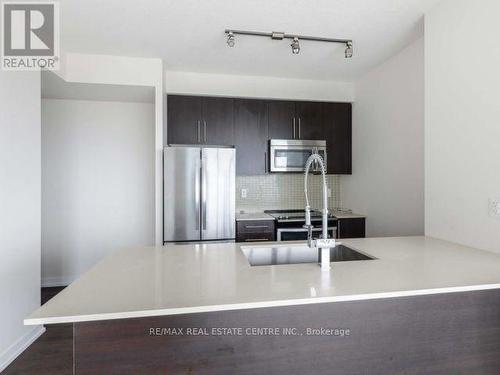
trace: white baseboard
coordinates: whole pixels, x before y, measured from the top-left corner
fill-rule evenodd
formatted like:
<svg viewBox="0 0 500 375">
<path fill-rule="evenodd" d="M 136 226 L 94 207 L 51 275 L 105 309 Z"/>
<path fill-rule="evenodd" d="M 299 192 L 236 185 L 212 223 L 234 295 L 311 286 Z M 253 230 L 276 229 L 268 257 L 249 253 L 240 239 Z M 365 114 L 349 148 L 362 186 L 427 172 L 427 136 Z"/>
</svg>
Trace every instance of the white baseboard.
<svg viewBox="0 0 500 375">
<path fill-rule="evenodd" d="M 41 281 L 41 287 L 54 287 L 67 286 L 73 282 L 76 278 L 77 277 L 43 277 Z"/>
<path fill-rule="evenodd" d="M 19 339 L 9 347 L 0 354 L 0 373 L 7 368 L 8 365 L 12 362 L 25 350 L 39 337 L 45 332 L 45 326 L 35 326 L 35 327 Z"/>
</svg>

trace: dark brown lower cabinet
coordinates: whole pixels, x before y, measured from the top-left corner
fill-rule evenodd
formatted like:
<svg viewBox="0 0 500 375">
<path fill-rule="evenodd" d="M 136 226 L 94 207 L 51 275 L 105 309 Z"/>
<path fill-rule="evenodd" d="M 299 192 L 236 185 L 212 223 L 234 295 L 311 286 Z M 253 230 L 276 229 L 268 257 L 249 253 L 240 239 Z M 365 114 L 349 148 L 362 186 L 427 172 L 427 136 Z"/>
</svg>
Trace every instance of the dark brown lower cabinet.
<svg viewBox="0 0 500 375">
<path fill-rule="evenodd" d="M 479 291 L 394 298 L 214 312 L 78 323 L 74 323 L 74 370 L 77 375 L 100 374 L 331 374 L 337 375 L 356 374 L 385 375 L 389 374 L 436 375 L 463 374 L 500 375 L 500 290 Z M 241 330 L 229 332 L 221 328 Z M 280 283 L 278 271 L 276 283 Z"/>
<path fill-rule="evenodd" d="M 366 229 L 365 231 L 366 223 L 366 218 L 350 218 L 346 219 L 339 219 L 337 226 L 337 238 L 364 238 L 366 235 Z"/>
<path fill-rule="evenodd" d="M 252 242 L 271 241 L 275 241 L 275 224 L 274 220 L 245 220 L 241 221 L 236 221 L 236 242 Z"/>
</svg>

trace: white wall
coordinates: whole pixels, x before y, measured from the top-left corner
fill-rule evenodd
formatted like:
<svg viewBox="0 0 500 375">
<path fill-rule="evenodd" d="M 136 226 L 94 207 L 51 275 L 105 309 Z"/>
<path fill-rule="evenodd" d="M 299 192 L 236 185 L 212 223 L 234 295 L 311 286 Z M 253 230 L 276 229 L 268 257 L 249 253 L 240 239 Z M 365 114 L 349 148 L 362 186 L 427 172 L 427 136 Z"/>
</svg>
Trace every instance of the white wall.
<svg viewBox="0 0 500 375">
<path fill-rule="evenodd" d="M 43 327 L 28 327 L 23 325 L 23 319 L 29 316 L 40 304 L 40 142 L 40 72 L 6 72 L 0 70 L 0 257 L 0 372 L 10 362 L 43 331 Z"/>
<path fill-rule="evenodd" d="M 356 84 L 356 101 L 353 106 L 353 175 L 341 177 L 341 200 L 343 206 L 367 215 L 367 236 L 385 236 L 422 235 L 424 231 L 424 54 L 424 39 L 420 39 L 392 58 L 370 72 Z"/>
<path fill-rule="evenodd" d="M 270 77 L 196 73 L 167 71 L 165 75 L 165 91 L 170 94 L 182 94 L 241 97 L 286 99 L 349 102 L 354 101 L 354 84 L 350 83 L 315 80 L 294 79 Z"/>
<path fill-rule="evenodd" d="M 69 82 L 113 84 L 133 85 L 142 86 L 157 86 L 162 84 L 163 71 L 162 64 L 162 60 L 157 58 L 139 58 L 120 56 L 83 54 L 75 53 L 65 53 L 63 59 L 62 70 L 57 73 L 64 79 Z"/>
<path fill-rule="evenodd" d="M 154 244 L 154 179 L 154 105 L 145 103 L 96 102 L 73 100 L 44 100 L 42 102 L 42 280 L 44 285 L 64 285 L 69 283 L 109 253 L 127 246 Z"/>
<path fill-rule="evenodd" d="M 155 92 L 155 167 L 155 245 L 163 245 L 163 119 L 164 94 L 163 65 L 162 59 L 156 58 L 137 58 L 121 56 L 84 54 L 74 53 L 64 53 L 60 71 L 56 72 L 63 79 L 68 82 L 139 86 L 146 86 L 153 87 Z"/>
<path fill-rule="evenodd" d="M 500 220 L 488 215 L 488 198 L 500 198 L 500 49 L 499 45 L 500 25 L 498 18 L 500 11 L 500 2 L 496 0 L 469 1 L 465 0 L 445 0 L 426 15 L 425 83 L 426 87 L 425 155 L 426 179 L 426 234 L 432 236 L 493 251 L 500 252 Z"/>
</svg>

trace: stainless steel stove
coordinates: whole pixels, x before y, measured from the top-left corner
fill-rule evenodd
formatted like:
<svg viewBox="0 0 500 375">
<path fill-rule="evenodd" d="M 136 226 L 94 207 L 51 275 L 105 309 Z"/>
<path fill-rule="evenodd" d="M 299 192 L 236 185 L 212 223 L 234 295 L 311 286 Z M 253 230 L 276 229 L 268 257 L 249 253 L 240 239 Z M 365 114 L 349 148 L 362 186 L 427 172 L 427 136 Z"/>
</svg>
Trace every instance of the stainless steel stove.
<svg viewBox="0 0 500 375">
<path fill-rule="evenodd" d="M 305 221 L 305 210 L 292 209 L 290 210 L 266 210 L 265 213 L 275 218 L 276 222 L 276 237 L 277 241 L 282 241 L 303 240 L 307 239 L 307 229 L 303 228 Z M 319 237 L 322 231 L 321 224 L 322 216 L 320 211 L 311 211 L 311 221 L 314 227 L 313 232 L 313 237 Z M 329 237 L 336 238 L 337 230 L 337 220 L 333 215 L 329 214 L 328 225 L 328 229 Z"/>
<path fill-rule="evenodd" d="M 294 222 L 305 221 L 305 211 L 297 209 L 298 210 L 269 210 L 263 211 L 267 214 L 273 217 L 278 221 L 283 222 Z M 311 220 L 321 220 L 322 215 L 320 211 L 311 211 Z M 334 218 L 333 214 L 329 214 L 329 218 Z"/>
</svg>

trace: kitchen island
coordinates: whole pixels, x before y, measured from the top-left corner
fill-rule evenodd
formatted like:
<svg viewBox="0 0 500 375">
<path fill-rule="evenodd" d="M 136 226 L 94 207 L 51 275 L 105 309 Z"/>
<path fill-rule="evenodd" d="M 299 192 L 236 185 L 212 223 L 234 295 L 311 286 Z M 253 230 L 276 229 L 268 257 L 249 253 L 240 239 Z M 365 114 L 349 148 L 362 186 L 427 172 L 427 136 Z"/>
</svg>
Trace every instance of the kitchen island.
<svg viewBox="0 0 500 375">
<path fill-rule="evenodd" d="M 500 366 L 500 255 L 426 237 L 343 239 L 343 244 L 375 259 L 333 263 L 330 272 L 322 272 L 317 264 L 296 264 L 261 266 L 250 266 L 239 244 L 179 245 L 125 249 L 106 258 L 25 320 L 25 324 L 75 323 L 75 370 L 77 374 L 142 371 L 148 373 L 157 371 L 219 373 L 364 373 L 450 373 L 458 370 L 473 373 L 499 373 Z M 257 247 L 270 245 L 244 244 Z"/>
</svg>

